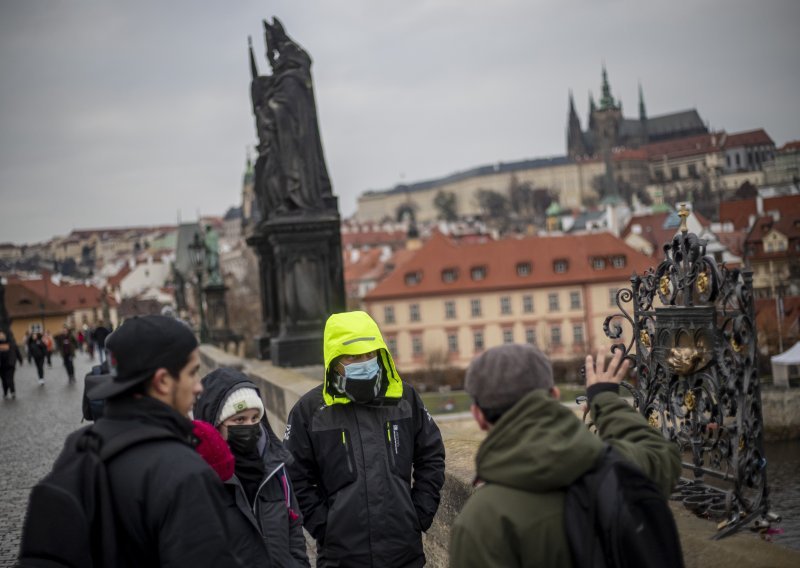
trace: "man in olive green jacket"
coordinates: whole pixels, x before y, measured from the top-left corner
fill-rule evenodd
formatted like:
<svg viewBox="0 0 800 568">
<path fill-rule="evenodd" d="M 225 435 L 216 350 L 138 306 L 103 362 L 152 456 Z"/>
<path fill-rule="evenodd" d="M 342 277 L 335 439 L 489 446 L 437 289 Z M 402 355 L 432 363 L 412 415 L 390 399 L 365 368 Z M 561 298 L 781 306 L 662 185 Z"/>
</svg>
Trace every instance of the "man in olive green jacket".
<svg viewBox="0 0 800 568">
<path fill-rule="evenodd" d="M 593 466 L 606 442 L 635 464 L 668 495 L 681 472 L 677 448 L 618 395 L 619 384 L 628 372 L 629 360 L 622 361 L 622 353 L 618 350 L 605 370 L 603 356 L 598 353 L 596 369 L 592 356 L 586 357 L 586 380 L 592 418 L 601 436 L 592 435 L 571 410 L 558 402 L 559 390 L 553 383 L 551 363 L 537 348 L 526 345 L 504 345 L 486 351 L 472 362 L 465 378 L 465 389 L 473 397 L 472 413 L 481 428 L 489 432 L 476 455 L 477 487 L 451 528 L 450 565 L 455 568 L 484 567 L 571 567 L 572 563 L 564 528 L 564 498 L 567 487 Z"/>
</svg>

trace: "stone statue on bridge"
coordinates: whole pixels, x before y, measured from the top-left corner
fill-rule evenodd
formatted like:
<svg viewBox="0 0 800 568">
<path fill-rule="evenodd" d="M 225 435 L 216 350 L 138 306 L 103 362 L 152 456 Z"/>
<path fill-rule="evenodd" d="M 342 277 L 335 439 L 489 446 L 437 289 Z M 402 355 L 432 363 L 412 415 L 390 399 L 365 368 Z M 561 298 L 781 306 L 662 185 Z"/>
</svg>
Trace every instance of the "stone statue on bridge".
<svg viewBox="0 0 800 568">
<path fill-rule="evenodd" d="M 332 192 L 319 133 L 316 106 L 310 69 L 312 61 L 308 53 L 288 36 L 279 20 L 273 17 L 273 25 L 264 20 L 266 52 L 273 74 L 268 76 L 259 76 L 251 43 L 249 47 L 252 77 L 251 94 L 259 141 L 255 177 L 255 190 L 263 218 L 267 219 L 278 215 L 325 209 Z"/>
</svg>

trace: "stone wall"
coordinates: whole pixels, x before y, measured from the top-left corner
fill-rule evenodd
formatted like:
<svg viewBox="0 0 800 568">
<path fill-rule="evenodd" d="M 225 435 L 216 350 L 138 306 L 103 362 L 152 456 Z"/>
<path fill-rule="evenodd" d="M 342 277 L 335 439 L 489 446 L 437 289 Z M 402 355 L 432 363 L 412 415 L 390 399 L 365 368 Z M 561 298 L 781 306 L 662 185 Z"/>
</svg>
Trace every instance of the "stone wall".
<svg viewBox="0 0 800 568">
<path fill-rule="evenodd" d="M 758 536 L 748 532 L 741 532 L 720 541 L 710 541 L 715 532 L 715 524 L 698 518 L 679 505 L 672 504 L 673 512 L 680 532 L 686 568 L 731 568 L 800 566 L 800 552 L 762 541 Z M 450 526 L 472 491 L 475 453 L 480 442 L 480 435 L 466 423 L 451 422 L 443 418 L 439 421 L 445 441 L 446 453 L 446 477 L 439 509 L 433 524 L 424 537 L 428 566 L 432 568 L 446 568 Z M 322 367 L 287 369 L 273 367 L 270 363 L 234 357 L 210 346 L 202 345 L 201 358 L 204 373 L 222 366 L 230 366 L 241 370 L 250 376 L 262 391 L 270 422 L 276 433 L 282 432 L 289 412 L 294 404 L 304 393 L 318 385 L 322 375 Z M 800 392 L 767 391 L 763 398 L 765 421 L 768 426 L 774 419 L 778 425 L 773 431 L 781 436 L 775 439 L 786 439 L 792 432 L 797 436 L 800 413 L 791 411 L 800 396 Z"/>
</svg>

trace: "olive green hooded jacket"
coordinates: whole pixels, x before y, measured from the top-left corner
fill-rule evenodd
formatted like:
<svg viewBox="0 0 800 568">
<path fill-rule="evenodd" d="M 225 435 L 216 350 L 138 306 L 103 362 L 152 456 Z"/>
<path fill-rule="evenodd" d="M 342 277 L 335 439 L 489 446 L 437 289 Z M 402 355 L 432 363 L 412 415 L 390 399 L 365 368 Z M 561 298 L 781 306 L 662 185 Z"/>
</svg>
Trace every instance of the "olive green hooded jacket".
<svg viewBox="0 0 800 568">
<path fill-rule="evenodd" d="M 566 488 L 593 465 L 607 441 L 634 463 L 668 495 L 681 472 L 677 448 L 614 392 L 599 392 L 591 402 L 592 418 L 601 437 L 593 435 L 569 408 L 551 398 L 545 390 L 531 392 L 496 422 L 480 447 L 476 459 L 478 479 L 485 483 L 478 487 L 462 509 L 451 530 L 450 566 L 454 568 L 525 567 L 572 567 L 571 559 L 564 531 L 564 500 Z"/>
<path fill-rule="evenodd" d="M 304 526 L 317 542 L 318 551 L 317 566 L 378 567 L 382 568 L 421 567 L 425 562 L 421 533 L 429 528 L 437 509 L 444 480 L 444 447 L 439 430 L 414 389 L 401 380 L 376 324 L 364 311 L 333 314 L 326 324 L 324 335 L 325 372 L 322 384 L 304 395 L 293 408 L 288 419 L 284 444 L 296 459 L 288 468 L 304 518 Z M 355 403 L 337 391 L 329 381 L 329 371 L 335 359 L 344 354 L 357 355 L 376 350 L 383 370 L 380 396 L 368 404 Z"/>
</svg>

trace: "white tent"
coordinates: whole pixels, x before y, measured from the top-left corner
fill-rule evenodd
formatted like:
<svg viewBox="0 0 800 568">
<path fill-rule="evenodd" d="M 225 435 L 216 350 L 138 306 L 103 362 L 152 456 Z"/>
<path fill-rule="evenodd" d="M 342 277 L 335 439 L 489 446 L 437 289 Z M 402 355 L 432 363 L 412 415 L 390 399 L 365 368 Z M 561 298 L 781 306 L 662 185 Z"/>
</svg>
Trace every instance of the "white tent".
<svg viewBox="0 0 800 568">
<path fill-rule="evenodd" d="M 800 342 L 797 342 L 793 347 L 781 354 L 771 357 L 771 362 L 773 377 L 773 384 L 777 386 L 789 387 L 789 372 L 790 366 L 800 366 Z"/>
</svg>

